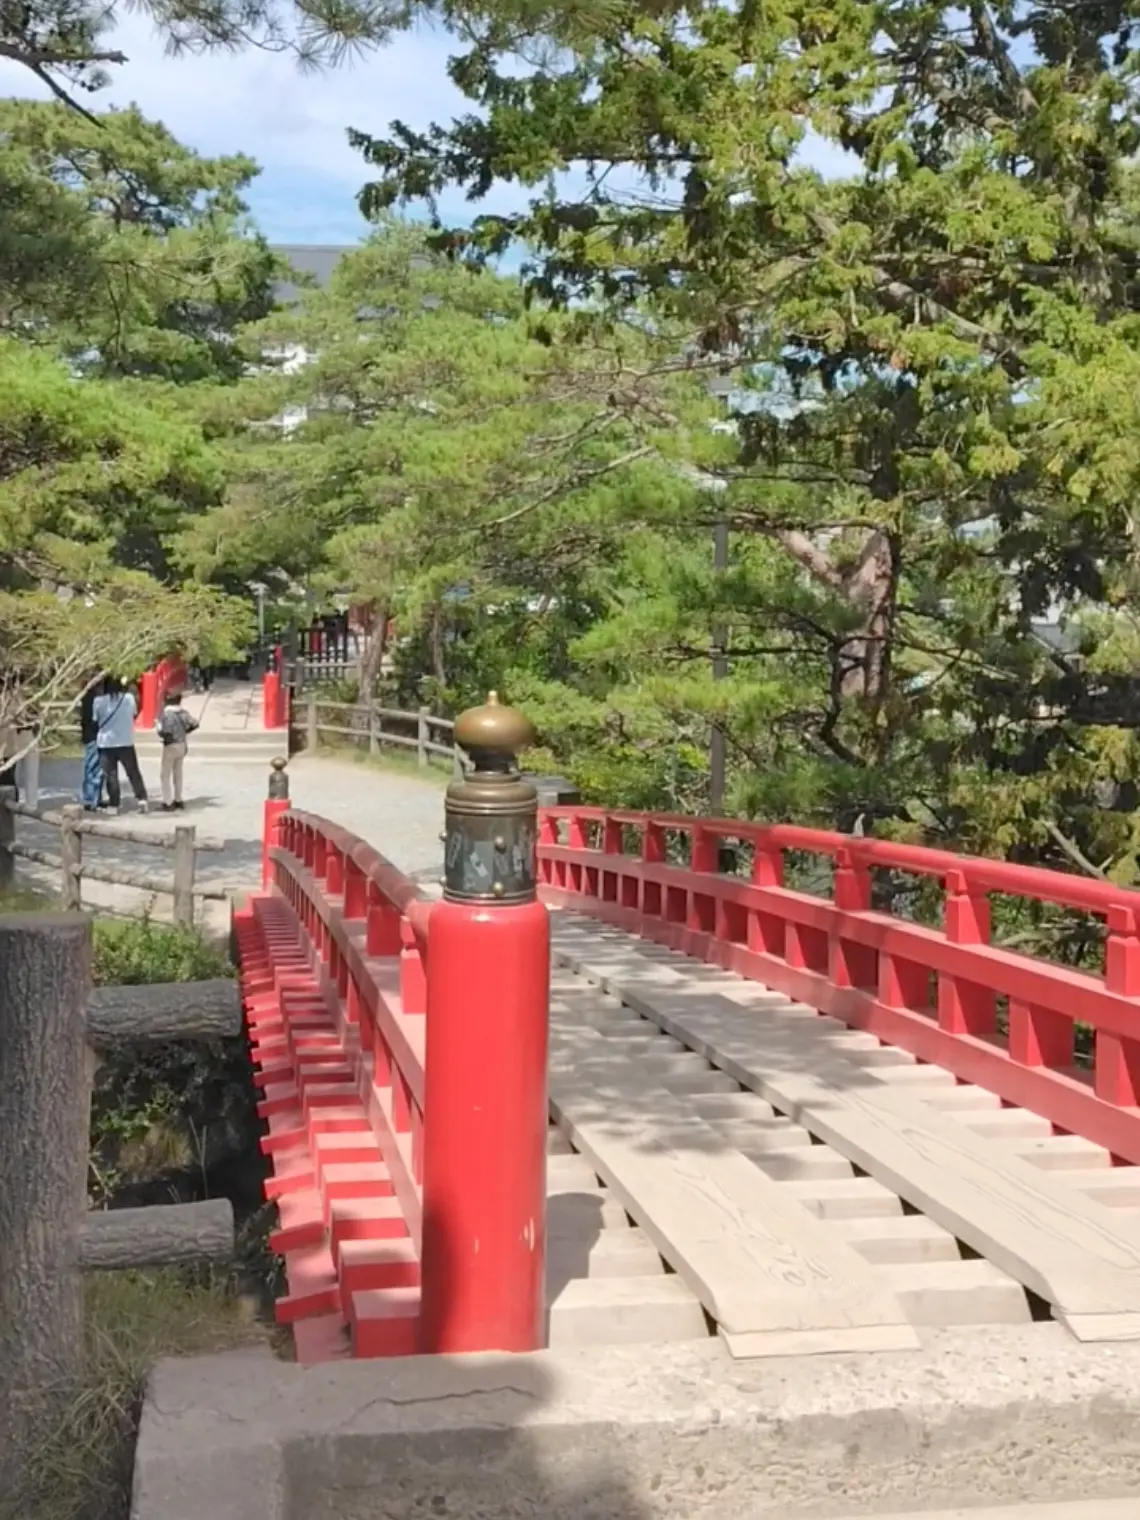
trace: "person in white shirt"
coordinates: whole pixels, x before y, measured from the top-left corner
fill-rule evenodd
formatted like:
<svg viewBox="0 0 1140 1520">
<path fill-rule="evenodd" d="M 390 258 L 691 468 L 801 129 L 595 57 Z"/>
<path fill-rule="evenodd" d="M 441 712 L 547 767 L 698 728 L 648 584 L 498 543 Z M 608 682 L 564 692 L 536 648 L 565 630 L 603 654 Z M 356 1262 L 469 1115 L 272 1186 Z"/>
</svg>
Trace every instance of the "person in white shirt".
<svg viewBox="0 0 1140 1520">
<path fill-rule="evenodd" d="M 118 772 L 121 765 L 126 774 L 141 813 L 148 810 L 148 793 L 142 777 L 134 741 L 134 726 L 137 710 L 135 698 L 117 677 L 107 677 L 103 693 L 94 703 L 93 716 L 97 731 L 96 742 L 108 800 L 108 813 L 119 812 L 121 797 Z"/>
</svg>

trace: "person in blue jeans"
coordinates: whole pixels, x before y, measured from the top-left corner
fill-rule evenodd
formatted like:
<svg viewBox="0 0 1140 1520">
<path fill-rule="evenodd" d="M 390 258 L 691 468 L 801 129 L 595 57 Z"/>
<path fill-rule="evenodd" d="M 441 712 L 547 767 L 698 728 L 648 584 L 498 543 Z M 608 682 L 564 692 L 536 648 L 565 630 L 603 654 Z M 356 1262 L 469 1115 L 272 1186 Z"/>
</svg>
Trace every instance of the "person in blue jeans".
<svg viewBox="0 0 1140 1520">
<path fill-rule="evenodd" d="M 86 811 L 95 811 L 102 800 L 103 778 L 97 739 L 98 729 L 94 714 L 95 701 L 103 693 L 103 683 L 100 679 L 82 695 L 80 706 L 80 724 L 83 749 L 83 765 L 81 789 L 81 800 Z"/>
<path fill-rule="evenodd" d="M 148 811 L 148 797 L 134 744 L 134 724 L 137 713 L 137 704 L 134 696 L 117 677 L 110 676 L 105 680 L 103 693 L 95 700 L 93 711 L 97 732 L 96 739 L 104 782 L 107 790 L 108 812 L 117 814 L 120 806 L 119 765 L 123 767 L 132 788 L 140 812 Z"/>
</svg>

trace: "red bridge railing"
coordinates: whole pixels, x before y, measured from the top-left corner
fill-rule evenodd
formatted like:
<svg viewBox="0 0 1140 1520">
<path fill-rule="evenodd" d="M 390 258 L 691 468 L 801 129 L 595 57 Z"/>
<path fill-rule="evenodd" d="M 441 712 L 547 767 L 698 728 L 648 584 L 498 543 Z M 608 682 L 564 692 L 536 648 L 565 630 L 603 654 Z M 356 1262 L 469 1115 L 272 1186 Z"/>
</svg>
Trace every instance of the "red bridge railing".
<svg viewBox="0 0 1140 1520">
<path fill-rule="evenodd" d="M 538 855 L 541 894 L 552 905 L 574 908 L 750 978 L 831 1015 L 1047 1118 L 1060 1129 L 1086 1137 L 1133 1165 L 1140 1162 L 1140 894 L 1093 880 L 986 859 L 796 827 L 644 814 L 577 806 L 546 810 L 541 816 Z M 1092 913 L 1106 928 L 1103 977 L 991 944 L 991 893 Z M 944 890 L 941 928 L 929 927 L 872 907 L 874 873 L 882 870 L 936 880 Z M 827 898 L 785 886 L 785 855 L 799 851 L 831 862 L 831 897 Z M 721 848 L 734 840 L 752 850 L 750 880 L 721 870 Z M 1086 1067 L 1075 1063 L 1077 1026 L 1091 1031 Z"/>
<path fill-rule="evenodd" d="M 429 900 L 383 856 L 343 827 L 289 807 L 280 773 L 266 810 L 263 893 L 238 929 L 250 1032 L 275 1175 L 265 1189 L 282 1211 L 274 1247 L 286 1258 L 291 1293 L 277 1308 L 286 1321 L 324 1318 L 335 1334 L 347 1327 L 355 1355 L 537 1349 L 545 1336 L 546 1037 L 549 989 L 549 939 L 546 908 Z"/>
</svg>

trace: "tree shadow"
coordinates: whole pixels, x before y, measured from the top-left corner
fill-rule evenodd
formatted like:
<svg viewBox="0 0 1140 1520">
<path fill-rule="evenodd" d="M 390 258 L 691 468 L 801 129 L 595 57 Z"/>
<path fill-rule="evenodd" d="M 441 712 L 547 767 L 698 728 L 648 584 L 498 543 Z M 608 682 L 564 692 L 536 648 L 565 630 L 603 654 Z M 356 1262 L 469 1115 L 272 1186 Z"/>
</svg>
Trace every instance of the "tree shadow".
<svg viewBox="0 0 1140 1520">
<path fill-rule="evenodd" d="M 547 1323 L 549 1327 L 549 1307 L 569 1283 L 589 1276 L 592 1251 L 600 1238 L 603 1226 L 603 1199 L 595 1194 L 584 1192 L 567 1192 L 548 1197 L 546 1226 L 547 1254 L 546 1275 L 548 1308 Z"/>
<path fill-rule="evenodd" d="M 777 1085 L 782 1077 L 798 1077 L 809 1071 L 829 1094 L 813 1104 L 816 1112 L 843 1105 L 845 1092 L 882 1089 L 873 1069 L 879 1043 L 867 1035 L 865 1051 L 852 1048 L 852 1031 L 775 993 L 765 1003 L 763 987 L 729 972 L 578 914 L 556 913 L 552 1002 L 553 1092 L 557 1095 L 559 1074 L 572 1094 L 565 1105 L 568 1117 L 630 1144 L 638 1153 L 665 1158 L 679 1151 L 714 1154 L 740 1151 L 763 1170 L 773 1165 L 770 1145 L 758 1131 L 750 1145 L 746 1125 L 771 1111 L 811 1130 L 811 1123 L 760 1080 L 742 1080 L 749 1064 Z M 721 1095 L 740 1099 L 736 1114 L 713 1117 Z M 749 989 L 751 1002 L 735 1001 L 729 993 Z"/>
</svg>

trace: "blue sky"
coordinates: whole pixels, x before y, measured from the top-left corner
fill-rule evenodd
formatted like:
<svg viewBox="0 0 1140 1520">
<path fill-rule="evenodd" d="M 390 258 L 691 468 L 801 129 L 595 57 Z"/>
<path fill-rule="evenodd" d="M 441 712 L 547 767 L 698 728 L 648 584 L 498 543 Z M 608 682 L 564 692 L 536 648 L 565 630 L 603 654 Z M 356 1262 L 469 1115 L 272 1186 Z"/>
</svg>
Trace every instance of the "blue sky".
<svg viewBox="0 0 1140 1520">
<path fill-rule="evenodd" d="M 182 141 L 206 154 L 246 152 L 263 168 L 249 196 L 258 223 L 274 242 L 349 243 L 363 237 L 367 230 L 353 199 L 369 172 L 345 138 L 349 126 L 379 134 L 393 118 L 421 128 L 434 121 L 446 122 L 470 107 L 446 76 L 446 60 L 453 46 L 445 31 L 422 27 L 355 64 L 322 74 L 300 74 L 288 57 L 257 53 L 170 58 L 146 18 L 126 12 L 114 35 L 114 45 L 128 55 L 129 63 L 115 70 L 112 85 L 89 102 L 100 108 L 136 103 L 146 115 L 162 121 Z M 518 191 L 503 185 L 474 209 L 459 195 L 443 202 L 445 216 L 456 223 L 481 210 L 510 210 L 522 204 Z M 28 72 L 0 59 L 0 94 L 39 97 L 47 93 Z M 806 156 L 826 173 L 840 170 L 842 155 L 822 144 L 813 144 Z"/>
</svg>

